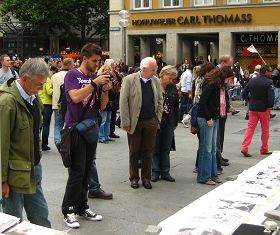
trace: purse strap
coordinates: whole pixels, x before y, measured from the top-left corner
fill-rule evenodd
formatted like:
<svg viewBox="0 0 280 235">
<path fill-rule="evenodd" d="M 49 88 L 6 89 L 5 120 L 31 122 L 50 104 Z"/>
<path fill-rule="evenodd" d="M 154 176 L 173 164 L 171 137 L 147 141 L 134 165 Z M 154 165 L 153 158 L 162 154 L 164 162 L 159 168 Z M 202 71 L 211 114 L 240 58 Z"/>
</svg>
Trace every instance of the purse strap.
<svg viewBox="0 0 280 235">
<path fill-rule="evenodd" d="M 92 93 L 92 94 L 86 105 L 82 108 L 82 112 L 80 118 L 81 119 L 77 121 L 75 118 L 75 117 L 72 111 L 69 106 L 70 105 L 67 105 L 67 109 L 69 112 L 70 116 L 73 121 L 75 121 L 75 123 L 78 123 L 82 121 L 87 110 L 89 106 L 93 99 L 94 93 Z"/>
</svg>

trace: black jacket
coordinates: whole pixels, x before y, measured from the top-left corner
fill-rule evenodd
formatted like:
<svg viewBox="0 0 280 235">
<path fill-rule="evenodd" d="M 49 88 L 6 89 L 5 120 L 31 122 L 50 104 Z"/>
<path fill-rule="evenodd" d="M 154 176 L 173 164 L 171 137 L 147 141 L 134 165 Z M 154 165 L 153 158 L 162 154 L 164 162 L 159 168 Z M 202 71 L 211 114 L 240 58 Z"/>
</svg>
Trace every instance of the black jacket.
<svg viewBox="0 0 280 235">
<path fill-rule="evenodd" d="M 249 109 L 250 111 L 261 112 L 265 112 L 268 108 L 272 108 L 274 104 L 274 96 L 273 83 L 271 79 L 267 77 L 266 77 L 262 74 L 261 73 L 258 77 L 252 78 L 249 81 L 242 93 L 242 96 L 244 100 L 250 100 L 249 105 Z"/>
<path fill-rule="evenodd" d="M 272 74 L 272 77 L 271 77 L 273 81 L 273 83 L 276 88 L 280 88 L 280 72 L 277 68 L 275 69 L 274 70 Z"/>
<path fill-rule="evenodd" d="M 220 110 L 220 89 L 215 83 L 211 82 L 202 86 L 202 92 L 198 105 L 198 117 L 200 117 L 205 118 L 208 122 L 211 118 L 212 119 L 214 120 L 219 118 Z"/>
<path fill-rule="evenodd" d="M 170 106 L 170 116 L 167 121 L 170 122 L 173 127 L 176 127 L 178 124 L 179 103 L 179 98 L 177 89 L 175 84 L 171 83 L 166 86 L 166 95 L 168 99 Z M 164 125 L 163 121 L 162 124 L 163 125 Z"/>
</svg>

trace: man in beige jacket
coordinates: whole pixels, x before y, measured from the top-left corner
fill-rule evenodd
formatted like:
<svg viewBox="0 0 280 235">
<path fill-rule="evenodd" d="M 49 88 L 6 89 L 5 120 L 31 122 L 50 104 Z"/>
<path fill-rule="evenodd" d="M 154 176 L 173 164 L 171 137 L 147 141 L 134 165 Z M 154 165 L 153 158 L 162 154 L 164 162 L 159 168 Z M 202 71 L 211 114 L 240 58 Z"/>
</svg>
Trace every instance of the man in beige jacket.
<svg viewBox="0 0 280 235">
<path fill-rule="evenodd" d="M 138 160 L 142 158 L 141 171 L 141 178 L 143 186 L 147 189 L 153 188 L 150 182 L 151 178 L 151 164 L 155 142 L 157 129 L 161 119 L 163 107 L 163 99 L 161 91 L 159 79 L 155 75 L 157 71 L 157 65 L 156 60 L 150 57 L 147 57 L 142 60 L 140 64 L 140 71 L 124 78 L 122 85 L 120 96 L 120 111 L 122 127 L 127 132 L 129 149 L 129 163 L 131 187 L 135 189 L 139 187 L 138 180 L 139 182 Z"/>
</svg>

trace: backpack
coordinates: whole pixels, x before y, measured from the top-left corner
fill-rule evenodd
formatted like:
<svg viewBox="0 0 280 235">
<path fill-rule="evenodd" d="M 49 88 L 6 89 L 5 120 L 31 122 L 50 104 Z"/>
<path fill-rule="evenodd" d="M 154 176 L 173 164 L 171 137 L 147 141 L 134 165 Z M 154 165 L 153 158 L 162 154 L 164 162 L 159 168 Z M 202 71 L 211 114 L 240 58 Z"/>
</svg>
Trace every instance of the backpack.
<svg viewBox="0 0 280 235">
<path fill-rule="evenodd" d="M 11 69 L 11 71 L 13 75 L 12 79 L 13 77 L 13 80 L 15 80 L 17 79 L 17 76 L 15 70 Z"/>
<path fill-rule="evenodd" d="M 64 84 L 63 83 L 60 87 L 60 95 L 58 103 L 60 104 L 60 112 L 62 116 L 63 120 L 64 120 L 67 109 L 67 100 L 65 90 Z"/>
</svg>

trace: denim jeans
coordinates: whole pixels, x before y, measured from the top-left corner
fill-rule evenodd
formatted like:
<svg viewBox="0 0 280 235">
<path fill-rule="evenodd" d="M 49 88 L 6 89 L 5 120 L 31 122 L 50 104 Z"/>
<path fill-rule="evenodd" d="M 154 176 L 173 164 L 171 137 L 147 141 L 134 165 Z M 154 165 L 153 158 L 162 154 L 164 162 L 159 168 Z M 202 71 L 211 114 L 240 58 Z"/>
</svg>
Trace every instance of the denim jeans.
<svg viewBox="0 0 280 235">
<path fill-rule="evenodd" d="M 42 146 L 48 146 L 48 142 L 50 127 L 51 118 L 53 110 L 52 109 L 52 105 L 44 105 L 43 112 L 42 111 L 43 117 L 43 121 L 42 138 Z"/>
<path fill-rule="evenodd" d="M 213 179 L 217 178 L 217 171 L 216 152 L 217 130 L 219 120 L 213 120 L 213 125 L 209 127 L 205 118 L 197 117 L 200 133 L 199 153 L 198 164 L 198 168 L 197 181 L 203 183 L 207 182 L 209 179 Z"/>
<path fill-rule="evenodd" d="M 60 112 L 57 108 L 56 110 L 54 110 L 55 119 L 54 128 L 54 142 L 56 145 L 61 142 L 61 136 L 60 132 L 62 129 L 64 125 L 64 121 Z"/>
<path fill-rule="evenodd" d="M 42 226 L 51 228 L 51 224 L 48 218 L 48 208 L 47 203 L 44 197 L 43 192 L 41 185 L 42 175 L 42 170 L 41 163 L 38 163 L 35 167 L 36 191 L 34 194 L 26 194 L 18 193 L 11 191 L 9 197 L 3 199 L 3 212 L 17 217 L 23 219 L 22 213 L 24 208 L 28 219 L 31 223 Z"/>
<path fill-rule="evenodd" d="M 169 175 L 170 167 L 170 152 L 172 141 L 174 134 L 172 125 L 168 122 L 157 131 L 156 142 L 154 154 L 154 156 L 152 160 L 152 175 L 155 177 L 163 176 L 167 176 Z"/>
<path fill-rule="evenodd" d="M 280 107 L 280 88 L 274 88 L 275 97 L 274 104 L 274 109 L 279 109 Z"/>
<path fill-rule="evenodd" d="M 111 114 L 111 111 L 102 111 L 100 114 L 102 119 L 99 132 L 99 140 L 104 141 L 108 140 L 109 139 L 110 131 Z"/>
<path fill-rule="evenodd" d="M 100 185 L 99 181 L 98 174 L 96 166 L 96 164 L 95 160 L 93 160 L 90 172 L 88 178 L 88 184 L 89 192 L 93 193 L 95 192 L 99 192 L 100 190 L 101 185 Z"/>
</svg>

